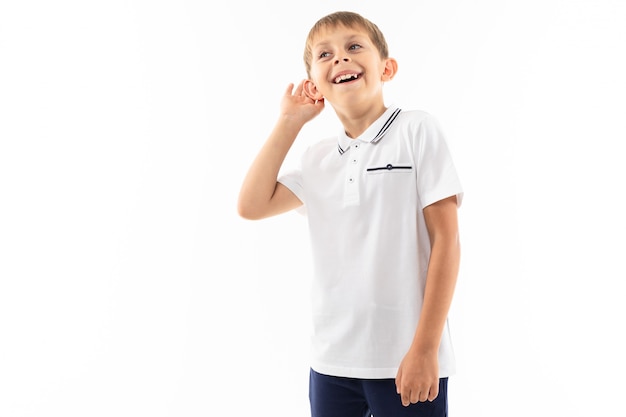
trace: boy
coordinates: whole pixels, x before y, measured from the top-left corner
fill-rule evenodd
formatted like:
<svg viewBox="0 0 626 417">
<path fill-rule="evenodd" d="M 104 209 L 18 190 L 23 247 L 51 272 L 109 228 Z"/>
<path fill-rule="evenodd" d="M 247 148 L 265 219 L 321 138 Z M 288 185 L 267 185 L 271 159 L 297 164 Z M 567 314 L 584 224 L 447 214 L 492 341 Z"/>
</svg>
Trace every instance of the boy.
<svg viewBox="0 0 626 417">
<path fill-rule="evenodd" d="M 389 56 L 385 38 L 376 25 L 354 12 L 337 12 L 321 18 L 308 33 L 304 56 L 307 78 L 296 87 L 290 83 L 282 99 L 278 121 L 248 171 L 239 193 L 238 212 L 245 219 L 261 219 L 301 207 L 309 222 L 314 269 L 312 293 L 313 325 L 310 397 L 312 417 L 348 417 L 447 416 L 447 377 L 454 373 L 454 358 L 447 325 L 447 317 L 456 283 L 460 259 L 457 214 L 463 192 L 439 125 L 429 114 L 421 111 L 405 111 L 384 105 L 383 84 L 393 79 L 399 65 Z M 300 129 L 323 110 L 329 102 L 344 127 L 339 136 L 313 144 L 303 153 L 300 169 L 278 176 L 281 166 Z"/>
</svg>

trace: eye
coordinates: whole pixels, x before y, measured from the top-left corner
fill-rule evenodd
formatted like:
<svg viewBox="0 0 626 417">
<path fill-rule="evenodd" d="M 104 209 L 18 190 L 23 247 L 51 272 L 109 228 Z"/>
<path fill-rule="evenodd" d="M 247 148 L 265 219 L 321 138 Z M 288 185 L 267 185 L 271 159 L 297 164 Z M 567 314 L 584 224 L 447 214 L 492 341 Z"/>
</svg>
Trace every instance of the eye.
<svg viewBox="0 0 626 417">
<path fill-rule="evenodd" d="M 329 52 L 321 52 L 318 56 L 318 58 L 325 58 L 331 55 L 330 54 Z"/>
<path fill-rule="evenodd" d="M 355 44 L 357 43 L 353 44 L 349 46 L 349 50 L 355 50 L 360 49 L 363 47 L 359 44 Z"/>
</svg>

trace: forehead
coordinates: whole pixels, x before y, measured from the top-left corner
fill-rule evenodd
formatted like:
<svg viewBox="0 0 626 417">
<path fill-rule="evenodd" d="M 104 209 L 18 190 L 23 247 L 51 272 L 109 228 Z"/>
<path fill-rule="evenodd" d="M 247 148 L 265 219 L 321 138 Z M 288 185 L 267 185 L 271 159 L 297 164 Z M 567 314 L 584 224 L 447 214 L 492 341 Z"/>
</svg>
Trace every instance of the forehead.
<svg viewBox="0 0 626 417">
<path fill-rule="evenodd" d="M 312 48 L 338 40 L 350 38 L 364 38 L 369 39 L 369 35 L 365 28 L 364 28 L 359 25 L 348 26 L 343 24 L 338 24 L 336 25 L 327 25 L 319 28 L 318 30 L 311 34 L 309 43 Z"/>
</svg>

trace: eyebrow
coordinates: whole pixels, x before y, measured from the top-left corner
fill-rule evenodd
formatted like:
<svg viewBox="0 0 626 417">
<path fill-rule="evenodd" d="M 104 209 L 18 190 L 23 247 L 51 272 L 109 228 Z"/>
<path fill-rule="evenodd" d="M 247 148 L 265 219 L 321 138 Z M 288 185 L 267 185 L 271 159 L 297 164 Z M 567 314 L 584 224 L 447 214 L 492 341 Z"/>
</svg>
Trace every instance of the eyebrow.
<svg viewBox="0 0 626 417">
<path fill-rule="evenodd" d="M 370 39 L 365 35 L 359 34 L 353 34 L 355 35 L 350 35 L 346 40 L 347 43 L 357 40 L 366 39 L 366 40 Z M 326 40 L 313 44 L 311 48 L 312 50 L 321 49 L 333 42 L 325 41 Z"/>
</svg>

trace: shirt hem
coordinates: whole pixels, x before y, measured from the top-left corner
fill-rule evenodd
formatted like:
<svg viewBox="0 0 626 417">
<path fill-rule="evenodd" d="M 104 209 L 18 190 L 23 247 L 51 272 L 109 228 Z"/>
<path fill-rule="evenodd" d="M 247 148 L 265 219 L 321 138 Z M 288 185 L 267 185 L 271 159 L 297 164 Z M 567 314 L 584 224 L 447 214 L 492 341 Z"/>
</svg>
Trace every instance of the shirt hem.
<svg viewBox="0 0 626 417">
<path fill-rule="evenodd" d="M 338 377 L 342 377 L 364 379 L 392 379 L 396 377 L 399 368 L 363 368 L 341 367 L 318 364 L 314 364 L 310 366 L 312 370 L 320 374 Z M 440 369 L 439 374 L 439 378 L 446 378 L 454 375 L 455 371 L 452 369 Z"/>
</svg>

